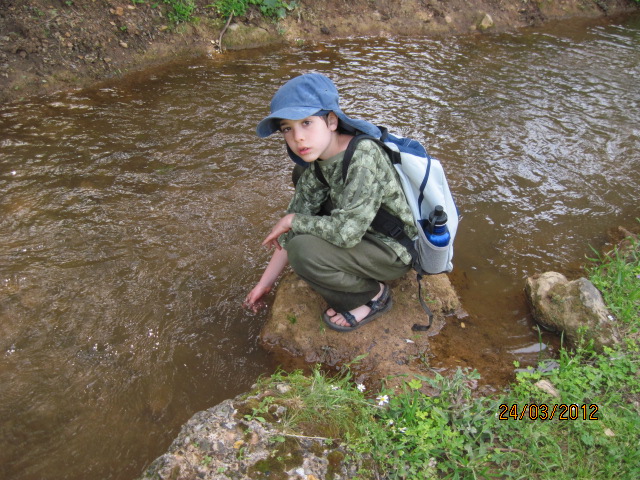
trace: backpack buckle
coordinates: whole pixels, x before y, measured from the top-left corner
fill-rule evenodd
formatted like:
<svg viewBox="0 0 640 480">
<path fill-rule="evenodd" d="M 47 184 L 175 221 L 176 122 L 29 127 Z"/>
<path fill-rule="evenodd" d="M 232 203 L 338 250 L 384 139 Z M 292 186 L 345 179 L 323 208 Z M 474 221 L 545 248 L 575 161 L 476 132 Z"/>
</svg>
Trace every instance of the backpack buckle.
<svg viewBox="0 0 640 480">
<path fill-rule="evenodd" d="M 388 235 L 392 237 L 393 238 L 397 238 L 404 233 L 404 229 L 396 225 L 393 225 L 391 229 L 389 230 Z"/>
</svg>

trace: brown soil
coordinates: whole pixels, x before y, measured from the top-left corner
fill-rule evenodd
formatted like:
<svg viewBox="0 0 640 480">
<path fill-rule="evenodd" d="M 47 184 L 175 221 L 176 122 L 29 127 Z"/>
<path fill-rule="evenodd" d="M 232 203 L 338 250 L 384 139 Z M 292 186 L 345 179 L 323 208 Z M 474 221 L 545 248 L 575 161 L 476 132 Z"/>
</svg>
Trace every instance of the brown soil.
<svg viewBox="0 0 640 480">
<path fill-rule="evenodd" d="M 195 22 L 174 25 L 168 17 L 169 7 L 161 0 L 72 0 L 2 0 L 0 7 L 0 102 L 12 102 L 31 95 L 84 86 L 170 60 L 179 56 L 221 55 L 217 44 L 226 23 L 211 6 L 214 0 L 196 0 Z M 353 0 L 329 0 L 321 2 L 310 0 L 298 0 L 298 5 L 288 18 L 277 23 L 264 20 L 254 8 L 245 17 L 235 18 L 223 37 L 222 46 L 226 49 L 248 48 L 276 42 L 313 42 L 352 36 L 368 36 L 474 34 L 511 30 L 528 26 L 538 26 L 549 21 L 573 17 L 601 17 L 638 10 L 638 4 L 633 0 Z"/>
</svg>

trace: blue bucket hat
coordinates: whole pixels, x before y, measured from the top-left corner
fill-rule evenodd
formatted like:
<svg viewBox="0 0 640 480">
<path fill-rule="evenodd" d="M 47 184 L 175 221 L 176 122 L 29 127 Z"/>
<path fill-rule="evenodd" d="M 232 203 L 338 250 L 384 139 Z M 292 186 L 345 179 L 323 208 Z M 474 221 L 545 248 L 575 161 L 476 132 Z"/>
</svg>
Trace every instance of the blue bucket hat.
<svg viewBox="0 0 640 480">
<path fill-rule="evenodd" d="M 271 114 L 262 120 L 257 127 L 257 135 L 263 138 L 269 136 L 280 128 L 279 122 L 281 119 L 298 120 L 320 113 L 324 114 L 330 111 L 334 112 L 341 122 L 343 128 L 349 131 L 353 130 L 353 134 L 364 133 L 379 139 L 381 133 L 380 129 L 371 123 L 363 120 L 352 119 L 343 113 L 339 106 L 339 95 L 335 86 L 329 78 L 321 74 L 315 73 L 309 73 L 293 78 L 279 88 L 272 100 L 270 106 Z"/>
</svg>

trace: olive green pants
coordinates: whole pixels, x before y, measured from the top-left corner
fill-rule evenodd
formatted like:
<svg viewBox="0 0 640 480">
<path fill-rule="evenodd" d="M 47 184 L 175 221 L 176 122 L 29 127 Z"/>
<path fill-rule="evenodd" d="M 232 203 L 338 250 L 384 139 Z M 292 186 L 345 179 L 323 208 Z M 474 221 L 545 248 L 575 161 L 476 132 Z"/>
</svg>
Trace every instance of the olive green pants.
<svg viewBox="0 0 640 480">
<path fill-rule="evenodd" d="M 339 312 L 351 310 L 368 302 L 380 291 L 379 282 L 399 278 L 411 269 L 410 265 L 405 265 L 391 248 L 372 235 L 366 234 L 360 243 L 352 248 L 341 248 L 315 236 L 303 234 L 290 238 L 286 245 L 289 262 L 295 272 L 323 297 L 330 307 Z"/>
</svg>

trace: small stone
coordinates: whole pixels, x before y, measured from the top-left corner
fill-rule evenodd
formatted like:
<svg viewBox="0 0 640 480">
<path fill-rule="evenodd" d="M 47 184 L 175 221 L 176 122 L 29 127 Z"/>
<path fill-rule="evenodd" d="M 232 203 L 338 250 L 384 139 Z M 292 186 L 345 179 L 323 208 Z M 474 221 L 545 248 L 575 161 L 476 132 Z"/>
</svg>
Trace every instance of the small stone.
<svg viewBox="0 0 640 480">
<path fill-rule="evenodd" d="M 494 22 L 491 16 L 490 15 L 485 13 L 480 21 L 477 26 L 478 30 L 485 31 L 494 26 Z"/>
<path fill-rule="evenodd" d="M 284 394 L 288 393 L 291 389 L 291 386 L 284 384 L 278 384 L 276 388 L 280 394 Z"/>
<path fill-rule="evenodd" d="M 536 388 L 537 387 L 554 397 L 558 398 L 560 395 L 556 388 L 547 380 L 541 380 L 535 383 Z"/>
</svg>

